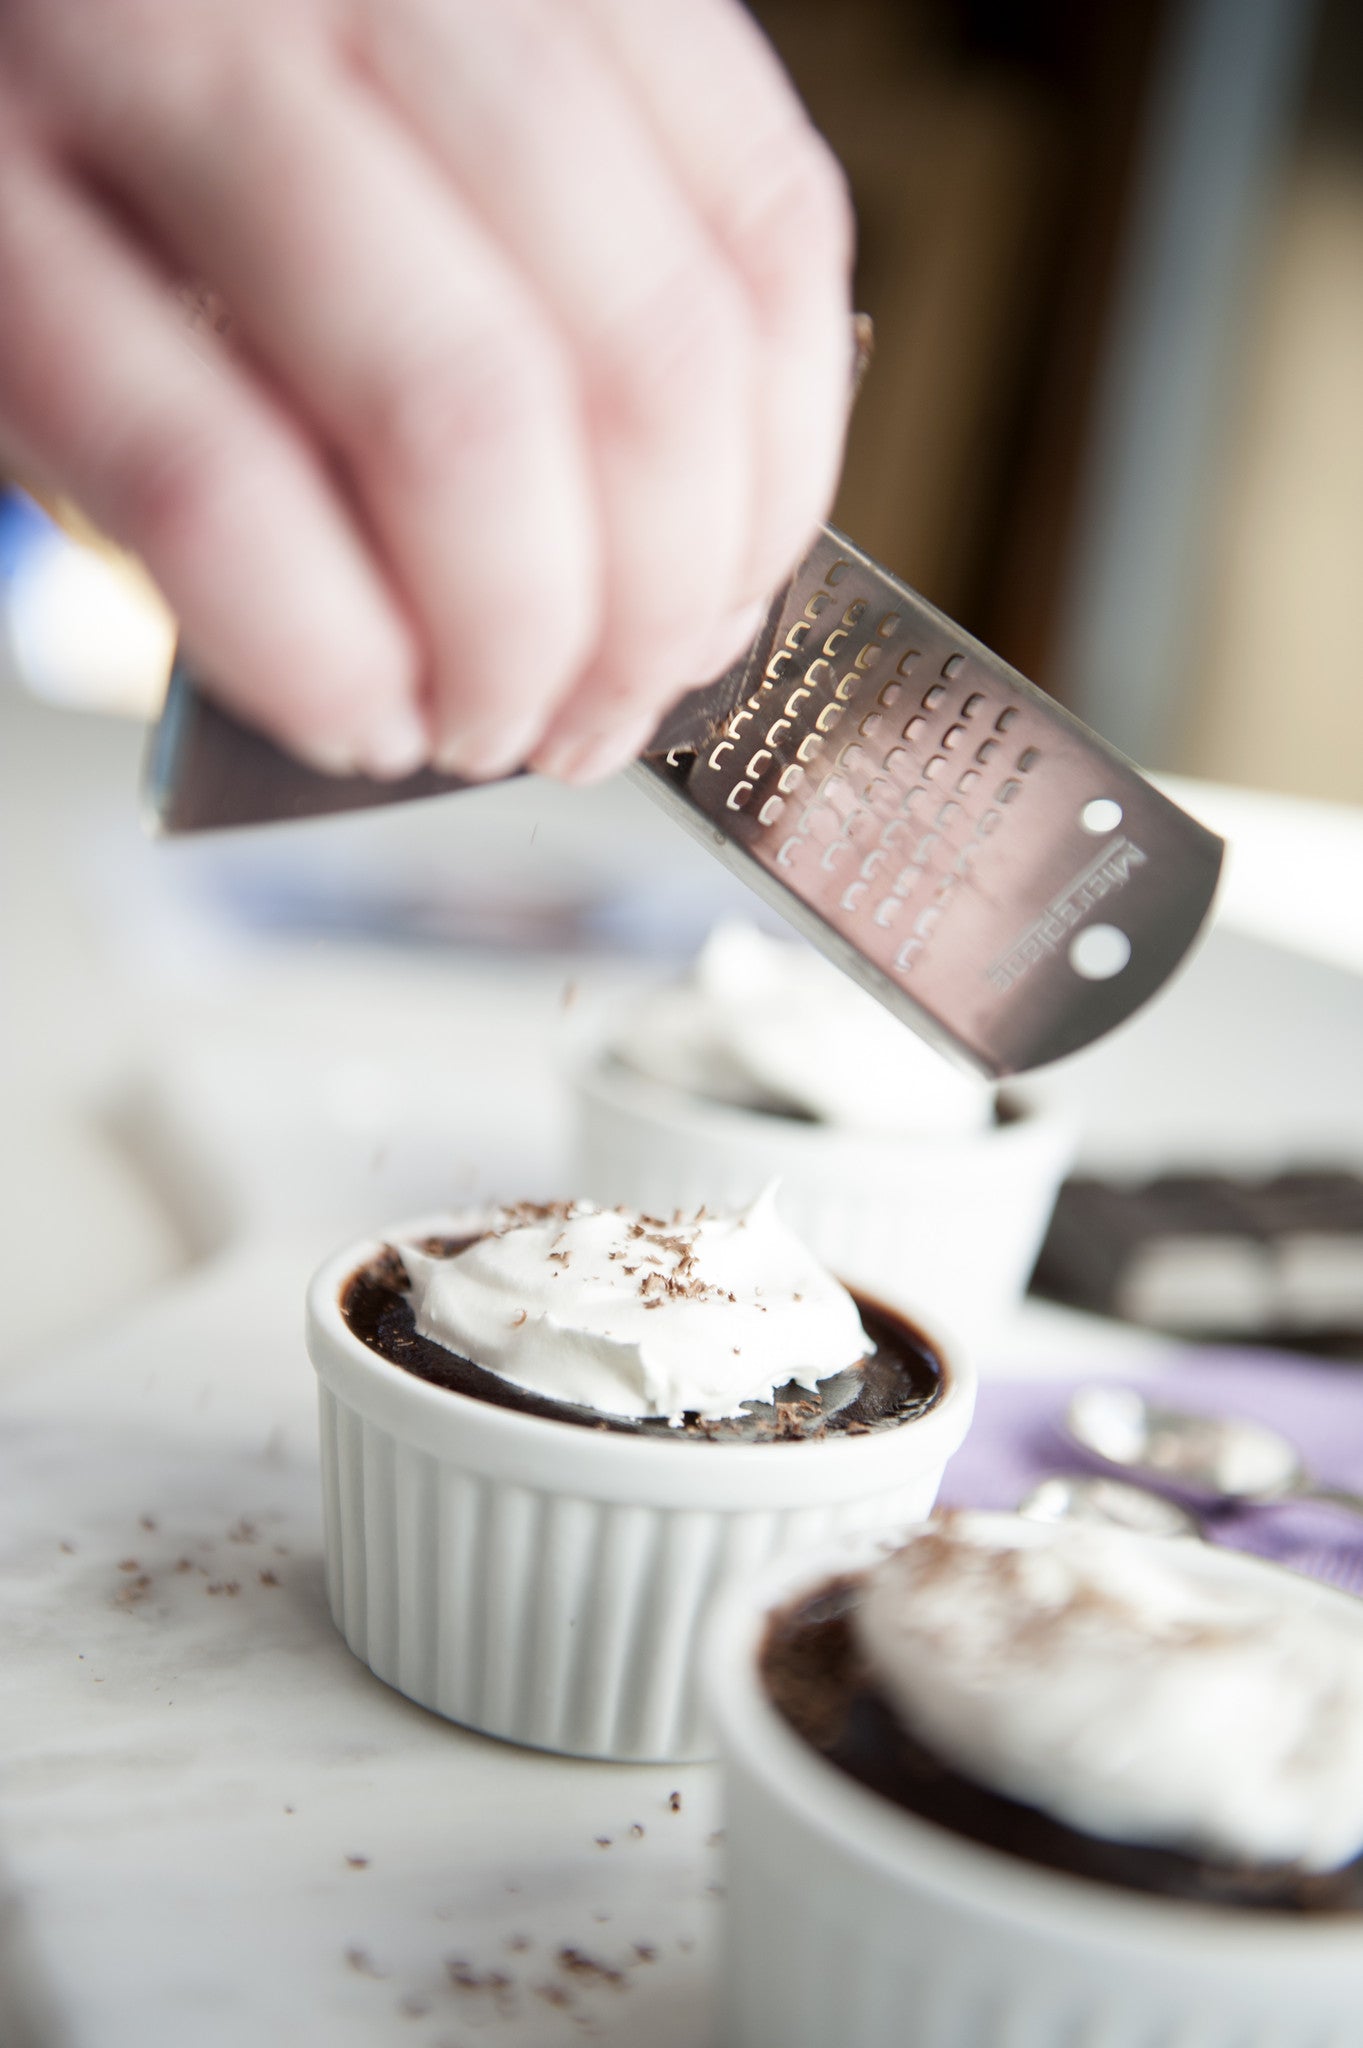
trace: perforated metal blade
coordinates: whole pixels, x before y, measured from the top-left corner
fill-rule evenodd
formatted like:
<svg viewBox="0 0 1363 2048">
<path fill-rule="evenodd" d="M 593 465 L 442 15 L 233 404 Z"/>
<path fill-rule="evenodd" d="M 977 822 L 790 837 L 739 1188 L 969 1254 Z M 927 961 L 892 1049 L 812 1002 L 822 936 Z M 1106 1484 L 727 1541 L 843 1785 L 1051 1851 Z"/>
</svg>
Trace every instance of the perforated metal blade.
<svg viewBox="0 0 1363 2048">
<path fill-rule="evenodd" d="M 1160 987 L 1186 953 L 1211 908 L 1224 844 L 1174 805 L 1074 718 L 836 532 L 824 529 L 743 661 L 717 682 L 680 700 L 630 775 L 846 972 L 940 1049 L 995 1078 L 1030 1069 L 1081 1048 L 1123 1020 Z M 426 770 L 398 784 L 315 774 L 212 705 L 180 667 L 149 754 L 147 792 L 151 822 L 171 834 L 307 817 L 457 791 L 467 784 Z M 840 1058 L 840 1047 L 810 1044 L 810 1060 Z"/>
<path fill-rule="evenodd" d="M 1211 909 L 1225 845 L 1156 790 L 1134 767 L 1010 667 L 836 532 L 823 531 L 738 674 L 677 706 L 636 774 L 664 806 L 848 973 L 939 1048 L 996 1077 L 1027 1070 L 1076 1051 L 1122 1021 L 1161 986 L 1186 953 Z M 839 1048 L 811 1045 L 810 1059 L 837 1059 Z"/>
</svg>

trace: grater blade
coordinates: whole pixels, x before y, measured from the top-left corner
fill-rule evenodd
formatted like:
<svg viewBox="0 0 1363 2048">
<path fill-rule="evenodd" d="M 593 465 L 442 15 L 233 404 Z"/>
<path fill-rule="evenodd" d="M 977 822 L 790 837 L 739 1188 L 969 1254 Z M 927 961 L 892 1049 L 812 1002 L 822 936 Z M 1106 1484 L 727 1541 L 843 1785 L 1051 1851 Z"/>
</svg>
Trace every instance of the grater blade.
<svg viewBox="0 0 1363 2048">
<path fill-rule="evenodd" d="M 1185 955 L 1211 909 L 1225 844 L 1159 793 L 1115 750 L 838 533 L 824 528 L 738 672 L 678 705 L 631 776 L 840 967 L 941 1050 L 995 1078 L 1028 1070 L 1080 1049 L 1125 1019 L 1160 987 Z M 810 1058 L 837 1058 L 836 1048 L 810 1047 Z"/>
<path fill-rule="evenodd" d="M 1191 946 L 1212 905 L 1224 846 L 1063 709 L 835 531 L 824 527 L 745 658 L 720 680 L 682 698 L 629 775 L 848 974 L 940 1050 L 994 1078 L 1028 1070 L 1078 1050 L 1126 1018 L 1161 986 Z M 316 774 L 206 700 L 179 667 L 147 761 L 147 808 L 152 828 L 174 834 L 334 813 L 464 789 L 462 779 L 424 771 L 397 783 Z M 837 1048 L 810 1046 L 810 1059 L 838 1057 Z"/>
</svg>

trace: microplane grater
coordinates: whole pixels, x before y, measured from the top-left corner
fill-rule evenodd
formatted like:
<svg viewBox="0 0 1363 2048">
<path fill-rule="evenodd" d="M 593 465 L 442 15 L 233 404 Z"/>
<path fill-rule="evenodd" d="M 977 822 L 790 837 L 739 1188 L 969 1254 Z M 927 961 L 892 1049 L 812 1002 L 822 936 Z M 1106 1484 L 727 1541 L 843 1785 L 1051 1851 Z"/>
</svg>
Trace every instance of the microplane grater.
<svg viewBox="0 0 1363 2048">
<path fill-rule="evenodd" d="M 1213 902 L 1224 846 L 1072 716 L 838 533 L 824 527 L 746 656 L 720 680 L 679 700 L 629 774 L 833 961 L 939 1049 L 995 1078 L 1028 1070 L 1078 1050 L 1126 1018 L 1161 986 L 1191 946 Z M 463 780 L 426 771 L 396 783 L 318 775 L 212 705 L 179 667 L 149 756 L 148 795 L 153 824 L 170 833 L 331 813 L 466 788 Z M 810 1058 L 837 1056 L 820 1044 Z"/>
</svg>

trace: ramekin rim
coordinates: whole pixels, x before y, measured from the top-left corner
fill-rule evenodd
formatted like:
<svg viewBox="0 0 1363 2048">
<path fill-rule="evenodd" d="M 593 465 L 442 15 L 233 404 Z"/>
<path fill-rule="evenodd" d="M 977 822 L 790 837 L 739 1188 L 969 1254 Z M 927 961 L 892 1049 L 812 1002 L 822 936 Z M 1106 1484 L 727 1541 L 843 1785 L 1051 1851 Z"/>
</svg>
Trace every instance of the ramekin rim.
<svg viewBox="0 0 1363 2048">
<path fill-rule="evenodd" d="M 403 1221 L 381 1234 L 354 1241 L 331 1254 L 315 1271 L 307 1289 L 307 1313 L 375 1387 L 436 1416 L 476 1416 L 480 1427 L 501 1432 L 508 1440 L 565 1446 L 564 1433 L 591 1446 L 594 1459 L 650 1459 L 656 1472 L 687 1470 L 673 1461 L 704 1458 L 707 1445 L 594 1429 L 513 1409 L 434 1385 L 390 1362 L 351 1331 L 340 1310 L 341 1289 L 348 1277 L 399 1237 L 436 1234 L 489 1211 L 483 1208 L 437 1213 Z M 928 1410 L 890 1429 L 789 1443 L 716 1442 L 707 1447 L 724 1459 L 724 1470 L 736 1473 L 757 1458 L 761 1471 L 798 1470 L 801 1461 L 817 1454 L 821 1466 L 897 1464 L 892 1446 L 903 1448 L 909 1430 L 916 1445 L 934 1449 L 942 1466 L 963 1441 L 973 1414 L 978 1383 L 974 1365 L 955 1337 L 934 1326 L 921 1328 L 941 1367 L 942 1391 Z M 320 1381 L 326 1382 L 326 1373 L 310 1345 L 311 1361 Z"/>
</svg>

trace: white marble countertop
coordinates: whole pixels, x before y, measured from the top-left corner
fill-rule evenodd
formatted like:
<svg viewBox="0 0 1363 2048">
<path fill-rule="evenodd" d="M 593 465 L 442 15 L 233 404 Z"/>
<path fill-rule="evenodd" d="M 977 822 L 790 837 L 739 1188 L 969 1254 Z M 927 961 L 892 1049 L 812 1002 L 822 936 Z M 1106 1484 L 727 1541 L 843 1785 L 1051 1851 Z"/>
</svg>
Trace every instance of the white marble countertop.
<svg viewBox="0 0 1363 2048">
<path fill-rule="evenodd" d="M 351 941 L 246 939 L 204 910 L 220 875 L 140 846 L 132 816 L 136 735 L 21 705 L 0 693 L 0 856 L 13 883 L 1 912 L 7 973 L 0 1097 L 12 1164 L 0 1187 L 7 1325 L 0 1343 L 0 1558 L 6 1645 L 0 1676 L 0 2037 L 17 2048 L 239 2048 L 242 2042 L 543 2048 L 584 2036 L 661 2048 L 706 2048 L 721 1876 L 717 1787 L 710 1769 L 584 1765 L 518 1751 L 451 1728 L 389 1692 L 349 1655 L 323 1601 L 311 1375 L 301 1344 L 301 1290 L 313 1263 L 340 1238 L 455 1195 L 539 1192 L 562 1175 L 564 1007 L 573 982 L 587 1005 L 652 968 L 607 957 L 521 965 Z M 1356 902 L 1363 880 L 1363 832 L 1348 814 L 1313 817 L 1280 801 L 1228 796 L 1242 840 L 1219 933 L 1151 1014 L 1046 1079 L 1080 1114 L 1093 1164 L 1281 1163 L 1302 1152 L 1363 1161 L 1363 982 L 1314 877 Z M 558 795 L 523 788 L 429 829 L 412 822 L 327 842 L 352 862 L 375 850 L 405 875 L 425 860 L 507 865 L 517 846 L 547 875 L 582 852 L 584 826 Z M 1031 1307 L 982 1367 L 1023 1374 L 1159 1364 L 1158 1344 Z M 649 816 L 599 799 L 590 825 L 636 845 L 665 917 L 683 900 L 719 903 L 705 857 Z"/>
<path fill-rule="evenodd" d="M 292 2044 L 549 2044 L 581 2037 L 683 2048 L 705 2041 L 720 1869 L 716 1787 L 708 1768 L 584 1765 L 519 1750 L 452 1728 L 381 1685 L 346 1649 L 325 1611 L 311 1377 L 299 1334 L 299 1274 L 311 1251 L 279 1245 L 224 1257 L 53 1367 L 12 1380 L 0 1401 L 0 1547 L 8 1645 L 0 1670 L 0 1874 L 9 1922 L 0 1949 L 24 1967 L 0 1972 L 0 2039 L 25 2039 L 12 2004 L 29 1999 L 35 2039 L 92 2048 L 238 2048 L 249 2039 Z"/>
</svg>

